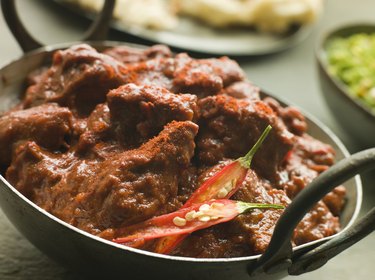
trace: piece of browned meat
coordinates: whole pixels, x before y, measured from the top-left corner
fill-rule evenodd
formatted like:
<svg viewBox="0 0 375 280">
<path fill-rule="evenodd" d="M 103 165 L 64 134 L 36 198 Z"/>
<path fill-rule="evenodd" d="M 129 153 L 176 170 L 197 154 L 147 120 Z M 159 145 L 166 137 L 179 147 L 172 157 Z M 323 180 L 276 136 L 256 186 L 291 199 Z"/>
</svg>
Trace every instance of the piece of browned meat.
<svg viewBox="0 0 375 280">
<path fill-rule="evenodd" d="M 274 99 L 270 97 L 267 97 L 263 99 L 263 100 L 266 104 L 270 106 L 279 117 L 284 123 L 290 132 L 291 132 L 297 135 L 302 136 L 307 131 L 307 127 L 308 127 L 304 116 L 303 115 L 300 111 L 300 110 L 292 106 L 287 106 L 283 107 L 279 102 Z"/>
<path fill-rule="evenodd" d="M 267 125 L 271 125 L 273 129 L 254 159 L 253 167 L 262 175 L 269 179 L 273 179 L 287 152 L 291 149 L 293 141 L 293 135 L 287 131 L 285 127 L 271 108 L 261 101 L 254 100 L 238 99 L 225 95 L 218 95 L 216 96 L 210 96 L 200 100 L 198 104 L 200 111 L 199 125 L 205 129 L 200 130 L 197 140 L 198 154 L 200 164 L 213 165 L 225 158 L 237 158 L 246 154 L 255 143 Z"/>
<path fill-rule="evenodd" d="M 185 54 L 180 54 L 176 56 L 174 63 L 173 84 L 173 91 L 177 92 L 190 93 L 196 94 L 200 98 L 210 95 L 215 95 L 223 88 L 233 83 L 244 79 L 244 74 L 243 72 L 236 62 L 226 57 L 222 57 L 217 59 L 193 59 Z"/>
<path fill-rule="evenodd" d="M 67 222 L 96 235 L 107 228 L 106 234 L 116 227 L 132 224 L 163 213 L 176 210 L 176 206 L 181 206 L 177 199 L 179 175 L 189 164 L 195 148 L 194 139 L 198 128 L 193 122 L 170 122 L 160 134 L 137 149 L 123 152 L 105 160 L 78 158 L 69 152 L 61 156 L 43 150 L 34 142 L 28 142 L 18 148 L 11 165 L 8 169 L 6 174 L 7 180 L 41 207 Z"/>
<path fill-rule="evenodd" d="M 53 194 L 50 194 L 48 190 L 66 178 L 68 171 L 77 160 L 72 153 L 54 153 L 44 149 L 33 141 L 27 141 L 17 147 L 14 153 L 11 164 L 6 172 L 6 179 L 24 195 L 33 201 L 38 205 L 50 211 L 54 206 Z M 44 196 L 44 205 L 40 205 L 36 198 L 40 196 Z M 81 175 L 85 174 L 85 170 L 82 170 Z M 76 189 L 84 186 L 77 185 Z"/>
<path fill-rule="evenodd" d="M 108 92 L 107 99 L 108 106 L 105 104 L 100 104 L 89 117 L 87 123 L 87 130 L 80 136 L 78 147 L 78 152 L 87 151 L 93 148 L 97 155 L 105 155 L 109 150 L 116 150 L 114 148 L 129 149 L 138 147 L 145 142 L 159 133 L 163 128 L 167 124 L 174 120 L 179 121 L 192 121 L 198 118 L 197 113 L 196 96 L 187 94 L 176 95 L 163 88 L 155 86 L 138 86 L 134 84 L 127 84 Z M 106 146 L 111 143 L 113 146 Z"/>
<path fill-rule="evenodd" d="M 163 127 L 165 125 L 173 120 L 182 121 L 188 120 L 192 121 L 197 119 L 197 113 L 196 96 L 188 94 L 184 94 L 176 95 L 161 87 L 151 86 L 138 86 L 134 84 L 127 84 L 109 92 L 107 98 L 112 122 L 114 129 L 122 132 L 122 138 L 135 138 L 135 141 L 123 141 L 132 143 L 142 141 L 152 137 L 159 133 Z"/>
<path fill-rule="evenodd" d="M 175 93 L 186 93 L 195 94 L 199 99 L 206 96 L 218 94 L 224 87 L 228 86 L 232 83 L 243 80 L 245 75 L 236 62 L 225 57 L 217 59 L 193 59 L 186 54 L 179 54 L 172 58 L 159 58 L 139 63 L 135 63 L 126 68 L 126 77 L 125 79 L 127 83 L 134 83 L 138 85 L 154 85 L 161 86 Z"/>
<path fill-rule="evenodd" d="M 337 187 L 323 198 L 323 201 L 326 205 L 333 215 L 339 217 L 340 213 L 343 211 L 346 201 L 346 188 L 342 185 Z"/>
<path fill-rule="evenodd" d="M 334 216 L 323 202 L 319 201 L 306 215 L 296 228 L 294 232 L 293 241 L 296 245 L 300 245 L 306 243 L 330 236 L 340 231 L 340 227 L 339 218 Z"/>
<path fill-rule="evenodd" d="M 251 83 L 247 81 L 239 81 L 241 82 L 236 82 L 227 87 L 223 90 L 223 93 L 238 99 L 259 100 L 260 100 L 260 89 Z"/>
<path fill-rule="evenodd" d="M 21 142 L 28 141 L 35 141 L 41 146 L 54 151 L 65 150 L 69 147 L 67 142 L 72 132 L 72 114 L 69 109 L 60 107 L 56 104 L 50 103 L 24 110 L 16 111 L 11 112 L 0 117 L 0 165 L 4 166 L 9 165 L 13 151 Z"/>
<path fill-rule="evenodd" d="M 294 138 L 296 139 L 293 149 L 289 153 L 284 162 L 285 166 L 279 175 L 280 177 L 279 184 L 281 188 L 285 190 L 289 197 L 293 198 L 307 185 L 322 172 L 334 163 L 334 150 L 330 146 L 310 137 L 306 133 L 303 136 Z"/>
<path fill-rule="evenodd" d="M 167 46 L 163 45 L 155 45 L 148 48 L 142 49 L 128 46 L 123 45 L 117 46 L 103 51 L 104 54 L 108 55 L 125 64 L 141 62 L 156 58 L 165 58 L 172 57 L 172 52 Z"/>
<path fill-rule="evenodd" d="M 87 45 L 83 44 L 70 47 L 66 50 L 56 51 L 53 57 L 52 66 L 27 89 L 25 98 L 23 104 L 25 108 L 36 106 L 48 102 L 55 102 L 63 106 L 67 106 L 76 114 L 80 116 L 87 116 L 97 104 L 105 101 L 108 90 L 115 88 L 124 83 L 122 71 L 125 66 L 110 56 L 99 53 L 93 48 Z"/>
</svg>

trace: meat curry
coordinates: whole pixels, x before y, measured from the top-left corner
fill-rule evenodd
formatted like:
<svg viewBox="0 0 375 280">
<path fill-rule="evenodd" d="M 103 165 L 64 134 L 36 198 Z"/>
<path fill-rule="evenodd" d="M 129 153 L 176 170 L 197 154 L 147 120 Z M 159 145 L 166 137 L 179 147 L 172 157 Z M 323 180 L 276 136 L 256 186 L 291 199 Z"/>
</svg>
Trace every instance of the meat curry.
<svg viewBox="0 0 375 280">
<path fill-rule="evenodd" d="M 151 218 L 178 210 L 199 186 L 232 161 L 246 153 L 257 140 L 267 125 L 274 127 L 254 158 L 252 165 L 239 189 L 232 198 L 239 201 L 288 205 L 292 199 L 316 177 L 334 163 L 334 150 L 328 145 L 310 136 L 304 116 L 295 107 L 283 107 L 273 98 L 261 98 L 257 87 L 248 81 L 236 62 L 225 57 L 210 59 L 194 59 L 183 53 L 174 54 L 165 46 L 153 46 L 143 50 L 120 46 L 100 52 L 85 44 L 54 52 L 51 65 L 31 73 L 19 105 L 0 116 L 0 166 L 7 180 L 24 195 L 42 208 L 68 223 L 92 234 L 110 240 L 117 238 L 118 229 L 123 229 Z M 171 254 L 175 255 L 202 258 L 236 257 L 262 253 L 269 243 L 275 224 L 283 210 L 258 209 L 239 216 L 228 222 L 197 231 L 188 236 Z M 294 232 L 293 244 L 298 245 L 332 235 L 340 230 L 339 215 L 345 203 L 345 187 L 339 186 L 316 205 L 303 219 Z M 141 245 L 144 250 L 154 251 L 157 241 L 150 241 Z"/>
</svg>

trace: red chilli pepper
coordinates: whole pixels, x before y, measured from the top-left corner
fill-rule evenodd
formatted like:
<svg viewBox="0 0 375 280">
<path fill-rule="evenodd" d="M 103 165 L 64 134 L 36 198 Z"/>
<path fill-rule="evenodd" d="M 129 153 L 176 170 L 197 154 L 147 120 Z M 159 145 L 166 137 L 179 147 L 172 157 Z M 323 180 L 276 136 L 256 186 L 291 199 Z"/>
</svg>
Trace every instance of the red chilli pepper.
<svg viewBox="0 0 375 280">
<path fill-rule="evenodd" d="M 195 204 L 189 207 L 183 208 L 171 213 L 155 217 L 133 226 L 135 230 L 133 234 L 113 240 L 115 243 L 128 244 L 131 242 L 146 241 L 167 236 L 183 235 L 221 223 L 229 221 L 233 219 L 237 216 L 251 209 L 269 208 L 278 209 L 283 209 L 284 205 L 247 203 L 243 202 L 224 199 L 220 200 L 214 200 L 204 203 Z"/>
<path fill-rule="evenodd" d="M 250 167 L 253 157 L 269 133 L 272 128 L 269 124 L 258 140 L 247 154 L 224 167 L 209 179 L 204 182 L 191 196 L 181 209 L 188 207 L 194 204 L 204 202 L 213 199 L 228 199 L 239 189 L 243 182 Z M 186 235 L 175 236 L 171 236 L 160 239 L 157 244 L 155 250 L 156 253 L 167 254 L 171 252 L 175 248 L 188 236 Z"/>
</svg>

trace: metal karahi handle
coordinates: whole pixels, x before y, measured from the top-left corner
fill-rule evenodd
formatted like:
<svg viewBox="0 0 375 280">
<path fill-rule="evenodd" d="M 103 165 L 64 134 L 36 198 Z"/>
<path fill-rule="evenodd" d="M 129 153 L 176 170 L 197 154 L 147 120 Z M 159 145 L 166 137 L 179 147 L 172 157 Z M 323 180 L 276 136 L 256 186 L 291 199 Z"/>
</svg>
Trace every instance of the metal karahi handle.
<svg viewBox="0 0 375 280">
<path fill-rule="evenodd" d="M 312 271 L 319 268 L 324 265 L 328 261 L 349 247 L 362 239 L 371 233 L 375 230 L 375 206 L 365 215 L 351 227 L 342 234 L 335 238 L 306 253 L 294 261 L 292 265 L 288 270 L 290 275 L 299 275 L 308 272 Z"/>
<path fill-rule="evenodd" d="M 21 48 L 25 52 L 31 51 L 35 49 L 39 48 L 44 45 L 38 41 L 31 36 L 20 19 L 16 10 L 15 0 L 1 0 L 1 6 L 3 15 L 8 26 Z M 105 2 L 100 13 L 94 22 L 90 26 L 87 32 L 83 37 L 82 41 L 90 41 L 105 40 L 107 35 L 110 20 L 111 20 L 116 1 L 117 0 L 105 0 Z"/>
<path fill-rule="evenodd" d="M 314 270 L 322 266 L 330 259 L 360 240 L 375 230 L 375 207 L 363 218 L 341 235 L 296 258 L 293 258 L 292 253 L 291 239 L 295 228 L 309 210 L 328 193 L 338 186 L 357 174 L 371 169 L 375 169 L 375 147 L 355 154 L 347 158 L 340 161 L 319 176 L 295 197 L 291 204 L 287 207 L 277 223 L 269 245 L 267 249 L 255 265 L 249 267 L 248 271 L 251 276 L 261 273 L 273 274 L 272 273 L 287 269 L 290 275 L 297 275 Z"/>
</svg>

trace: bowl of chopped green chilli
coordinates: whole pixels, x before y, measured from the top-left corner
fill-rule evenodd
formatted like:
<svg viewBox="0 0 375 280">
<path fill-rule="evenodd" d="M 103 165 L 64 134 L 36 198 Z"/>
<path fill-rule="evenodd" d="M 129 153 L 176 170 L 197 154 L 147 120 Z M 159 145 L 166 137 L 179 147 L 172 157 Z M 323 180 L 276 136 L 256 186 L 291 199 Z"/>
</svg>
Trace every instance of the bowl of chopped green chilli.
<svg viewBox="0 0 375 280">
<path fill-rule="evenodd" d="M 337 28 L 325 34 L 318 45 L 316 53 L 318 63 L 319 77 L 321 87 L 323 95 L 334 116 L 344 129 L 352 135 L 358 142 L 361 147 L 370 147 L 375 146 L 375 23 L 373 24 L 355 24 Z"/>
</svg>

